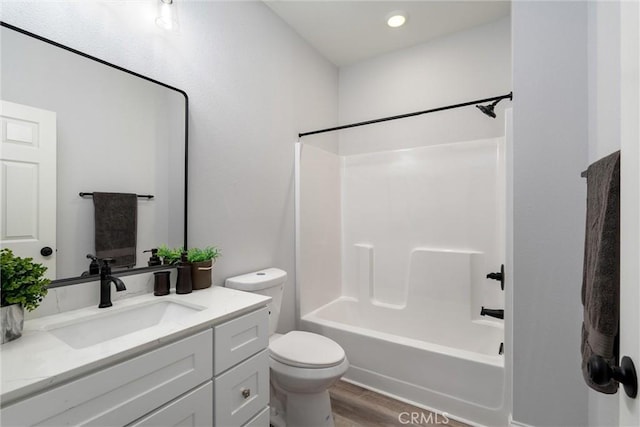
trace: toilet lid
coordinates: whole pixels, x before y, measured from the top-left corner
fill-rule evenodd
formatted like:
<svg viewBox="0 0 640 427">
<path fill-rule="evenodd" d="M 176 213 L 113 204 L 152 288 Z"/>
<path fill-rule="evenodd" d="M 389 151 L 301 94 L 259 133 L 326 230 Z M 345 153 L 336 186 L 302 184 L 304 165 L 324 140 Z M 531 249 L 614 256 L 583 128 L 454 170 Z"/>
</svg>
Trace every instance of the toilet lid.
<svg viewBox="0 0 640 427">
<path fill-rule="evenodd" d="M 323 336 L 317 334 L 301 331 L 291 331 L 271 343 L 269 346 L 271 357 L 278 361 L 287 365 L 296 367 L 319 368 L 331 367 L 339 364 L 345 359 L 345 353 L 341 346 L 332 340 Z"/>
</svg>

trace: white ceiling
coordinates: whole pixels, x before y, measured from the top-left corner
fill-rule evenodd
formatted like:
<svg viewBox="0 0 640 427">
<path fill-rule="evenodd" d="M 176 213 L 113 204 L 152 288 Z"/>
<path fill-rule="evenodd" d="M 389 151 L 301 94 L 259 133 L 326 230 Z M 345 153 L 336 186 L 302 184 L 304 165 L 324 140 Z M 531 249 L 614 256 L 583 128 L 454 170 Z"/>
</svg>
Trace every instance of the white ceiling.
<svg viewBox="0 0 640 427">
<path fill-rule="evenodd" d="M 268 6 L 323 55 L 338 66 L 344 66 L 376 55 L 419 44 L 438 37 L 490 22 L 509 15 L 510 11 L 510 2 L 506 0 L 483 1 L 479 0 L 463 1 L 449 0 L 437 1 L 425 0 L 403 1 L 326 0 L 263 0 Z M 407 23 L 402 27 L 393 29 L 386 25 L 386 18 L 389 13 L 396 10 L 402 10 L 408 13 Z"/>
</svg>

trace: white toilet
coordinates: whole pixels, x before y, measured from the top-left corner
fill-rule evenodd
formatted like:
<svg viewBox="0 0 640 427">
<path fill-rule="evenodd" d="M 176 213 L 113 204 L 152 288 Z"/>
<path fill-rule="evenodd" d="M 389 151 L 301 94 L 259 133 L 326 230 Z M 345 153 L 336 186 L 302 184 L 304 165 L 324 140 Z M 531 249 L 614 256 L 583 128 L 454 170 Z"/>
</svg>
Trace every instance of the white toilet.
<svg viewBox="0 0 640 427">
<path fill-rule="evenodd" d="M 270 336 L 269 340 L 271 391 L 270 401 L 271 411 L 270 423 L 275 427 L 297 427 L 334 426 L 329 396 L 327 389 L 347 371 L 349 365 L 344 350 L 333 340 L 317 334 L 300 331 L 293 331 L 283 335 L 275 334 L 280 312 L 284 286 L 287 276 L 285 271 L 275 268 L 271 268 L 226 279 L 225 286 L 234 289 L 256 293 L 273 297 L 269 306 L 270 316 Z"/>
</svg>

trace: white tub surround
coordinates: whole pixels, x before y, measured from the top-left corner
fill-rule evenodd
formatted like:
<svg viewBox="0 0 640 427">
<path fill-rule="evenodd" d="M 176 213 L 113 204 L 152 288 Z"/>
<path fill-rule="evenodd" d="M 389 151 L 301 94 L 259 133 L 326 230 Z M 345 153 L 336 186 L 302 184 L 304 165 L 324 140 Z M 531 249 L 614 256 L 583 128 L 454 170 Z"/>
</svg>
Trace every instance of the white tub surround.
<svg viewBox="0 0 640 427">
<path fill-rule="evenodd" d="M 1 368 L 1 398 L 3 408 L 24 397 L 58 385 L 93 371 L 103 368 L 195 333 L 266 305 L 270 298 L 215 286 L 185 295 L 170 294 L 159 298 L 149 294 L 112 302 L 114 307 L 100 309 L 94 306 L 26 321 L 22 338 L 0 346 Z M 51 328 L 77 323 L 80 319 L 88 321 L 96 317 L 121 313 L 124 317 L 138 308 L 163 302 L 174 302 L 184 307 L 196 309 L 193 313 L 178 314 L 170 321 L 162 321 L 154 326 L 142 328 L 132 324 L 132 329 L 137 331 L 81 348 L 74 348 L 55 336 Z"/>
<path fill-rule="evenodd" d="M 342 295 L 384 306 L 411 309 L 411 304 L 427 310 L 424 304 L 434 303 L 438 306 L 452 304 L 466 318 L 480 319 L 480 307 L 503 308 L 503 293 L 498 282 L 484 279 L 487 273 L 499 270 L 504 260 L 504 138 L 489 139 L 348 156 L 342 156 L 341 180 L 342 208 Z"/>
<path fill-rule="evenodd" d="M 492 138 L 422 147 L 339 156 L 305 144 L 299 152 L 299 259 L 298 284 L 302 328 L 331 338 L 343 347 L 351 364 L 346 379 L 396 398 L 478 425 L 505 425 L 507 421 L 506 378 L 502 351 L 504 344 L 504 320 L 481 316 L 481 308 L 504 309 L 505 297 L 499 281 L 487 278 L 488 273 L 498 272 L 505 261 L 505 138 Z"/>
</svg>

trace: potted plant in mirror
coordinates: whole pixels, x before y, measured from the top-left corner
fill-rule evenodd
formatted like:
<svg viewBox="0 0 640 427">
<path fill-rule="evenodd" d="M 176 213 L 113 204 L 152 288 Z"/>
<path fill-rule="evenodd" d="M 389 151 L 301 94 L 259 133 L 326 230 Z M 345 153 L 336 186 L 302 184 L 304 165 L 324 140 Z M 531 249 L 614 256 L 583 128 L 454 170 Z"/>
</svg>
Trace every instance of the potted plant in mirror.
<svg viewBox="0 0 640 427">
<path fill-rule="evenodd" d="M 15 256 L 10 249 L 5 248 L 0 251 L 0 276 L 1 280 L 0 301 L 1 340 L 1 344 L 21 337 L 24 319 L 24 309 L 31 311 L 37 308 L 47 293 L 47 286 L 51 281 L 43 276 L 47 269 L 43 264 L 34 263 L 32 258 L 23 258 Z"/>
<path fill-rule="evenodd" d="M 183 247 L 175 248 L 170 248 L 166 245 L 162 245 L 158 247 L 157 255 L 163 259 L 163 264 L 167 265 L 171 265 L 175 264 L 180 261 L 181 255 L 183 251 Z"/>
<path fill-rule="evenodd" d="M 207 288 L 211 286 L 212 282 L 212 277 L 211 272 L 216 259 L 222 254 L 218 248 L 209 246 L 202 249 L 198 248 L 192 248 L 188 250 L 187 258 L 190 263 L 192 263 L 191 271 L 192 281 L 192 286 L 194 290 Z"/>
</svg>

